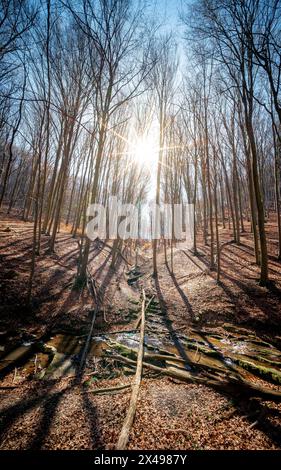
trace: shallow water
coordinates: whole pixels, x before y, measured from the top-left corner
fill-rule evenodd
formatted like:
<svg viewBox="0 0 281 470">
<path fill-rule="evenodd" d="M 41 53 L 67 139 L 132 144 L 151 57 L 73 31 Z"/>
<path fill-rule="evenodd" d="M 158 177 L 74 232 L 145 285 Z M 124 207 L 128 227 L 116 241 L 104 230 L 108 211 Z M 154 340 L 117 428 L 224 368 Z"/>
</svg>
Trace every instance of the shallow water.
<svg viewBox="0 0 281 470">
<path fill-rule="evenodd" d="M 40 342 L 24 342 L 13 350 L 5 354 L 5 352 L 8 348 L 4 348 L 3 354 L 0 360 L 0 372 L 5 373 L 5 371 L 18 368 L 18 375 L 28 376 L 38 374 L 42 377 L 44 371 L 54 362 L 62 363 L 70 359 L 74 362 L 82 352 L 85 345 L 86 337 L 82 337 L 65 334 L 57 334 L 50 337 L 44 344 Z M 102 355 L 104 349 L 108 346 L 103 337 L 95 337 L 91 343 L 88 355 L 89 357 Z M 61 360 L 57 361 L 58 357 Z"/>
<path fill-rule="evenodd" d="M 200 365 L 221 370 L 235 370 L 243 361 L 252 372 L 255 367 L 270 368 L 274 373 L 281 374 L 281 352 L 274 347 L 263 342 L 258 342 L 256 338 L 252 343 L 250 339 L 241 340 L 241 335 L 239 338 L 234 336 L 229 337 L 228 332 L 219 339 L 217 333 L 214 338 L 209 332 L 190 331 L 187 336 L 181 335 L 176 336 L 176 340 L 170 340 L 148 334 L 145 335 L 145 352 L 173 356 L 180 363 L 179 367 L 185 368 L 187 363 L 191 363 L 193 368 Z M 48 339 L 44 345 L 34 342 L 24 342 L 12 351 L 2 357 L 0 361 L 0 372 L 19 367 L 19 374 L 25 376 L 34 376 L 43 377 L 44 373 L 55 378 L 63 375 L 72 373 L 78 362 L 85 345 L 86 336 L 75 336 L 68 334 L 58 333 Z M 139 333 L 125 332 L 115 335 L 104 335 L 93 337 L 87 357 L 102 357 L 105 350 L 114 347 L 114 341 L 130 349 L 137 351 L 139 347 Z M 171 357 L 165 366 L 173 360 Z M 249 375 L 246 369 L 245 374 Z M 207 354 L 208 350 L 211 354 Z"/>
</svg>

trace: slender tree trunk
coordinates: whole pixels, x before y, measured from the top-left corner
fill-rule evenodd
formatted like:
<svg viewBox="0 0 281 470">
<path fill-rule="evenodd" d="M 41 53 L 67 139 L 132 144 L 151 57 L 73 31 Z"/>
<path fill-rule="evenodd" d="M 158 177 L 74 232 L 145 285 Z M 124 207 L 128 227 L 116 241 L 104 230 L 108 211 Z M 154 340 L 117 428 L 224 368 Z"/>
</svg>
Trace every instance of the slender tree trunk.
<svg viewBox="0 0 281 470">
<path fill-rule="evenodd" d="M 157 230 L 156 226 L 157 224 L 157 212 L 160 201 L 160 193 L 161 171 L 163 155 L 164 133 L 164 113 L 163 104 L 161 101 L 160 108 L 160 118 L 159 141 L 159 150 L 157 166 L 157 173 L 156 192 L 155 201 L 156 205 L 155 222 L 155 229 Z M 157 238 L 153 238 L 153 277 L 157 277 L 157 248 L 158 242 Z M 157 234 L 151 234 L 154 236 Z"/>
<path fill-rule="evenodd" d="M 221 203 L 221 207 L 222 223 L 224 230 L 225 228 L 225 213 L 224 198 L 223 181 L 222 177 L 220 177 L 220 187 Z"/>
<path fill-rule="evenodd" d="M 10 200 L 7 212 L 8 215 L 13 207 L 15 194 L 18 188 L 18 184 L 19 178 L 21 174 L 23 164 L 21 160 L 19 167 L 13 188 L 10 196 Z"/>
<path fill-rule="evenodd" d="M 19 111 L 17 120 L 12 132 L 11 140 L 9 144 L 9 153 L 8 160 L 5 173 L 4 175 L 2 191 L 0 195 L 0 208 L 2 205 L 6 190 L 11 167 L 13 160 L 13 149 L 14 141 L 20 125 L 22 117 L 24 98 L 25 100 L 26 80 L 26 72 L 24 72 L 24 81 L 22 89 L 22 94 L 19 105 Z"/>
<path fill-rule="evenodd" d="M 266 285 L 268 281 L 268 265 L 267 248 L 265 228 L 264 211 L 264 207 L 261 194 L 259 180 L 257 158 L 257 153 L 255 141 L 254 133 L 250 116 L 246 121 L 248 135 L 251 148 L 252 166 L 253 183 L 257 208 L 257 213 L 259 232 L 261 255 L 261 260 L 260 285 Z"/>
<path fill-rule="evenodd" d="M 277 217 L 278 235 L 278 257 L 277 255 L 278 260 L 281 260 L 281 225 L 280 202 L 280 174 L 279 163 L 281 160 L 281 146 L 280 141 L 278 137 L 273 126 L 274 149 L 274 167 L 275 187 L 275 191 L 276 213 Z"/>
<path fill-rule="evenodd" d="M 43 226 L 43 233 L 50 233 L 47 229 L 49 222 L 51 212 L 51 208 L 54 201 L 54 192 L 57 176 L 58 167 L 63 143 L 63 124 L 62 124 L 58 143 L 58 147 L 56 152 L 56 156 L 54 168 L 52 174 L 51 185 L 50 183 L 49 193 L 45 215 Z"/>
<path fill-rule="evenodd" d="M 235 238 L 237 244 L 239 245 L 240 243 L 240 233 L 239 216 L 238 197 L 238 193 L 237 172 L 236 151 L 234 147 L 234 143 L 233 146 L 233 196 L 233 200 L 234 210 L 236 235 Z"/>
<path fill-rule="evenodd" d="M 99 140 L 97 154 L 95 163 L 94 178 L 92 190 L 91 200 L 91 204 L 97 203 L 98 188 L 99 176 L 101 163 L 105 144 L 107 123 L 108 117 L 107 119 L 107 114 L 104 113 L 99 133 Z M 85 282 L 87 275 L 87 267 L 90 249 L 90 245 L 91 241 L 87 236 L 86 238 L 82 258 L 81 263 L 78 267 L 78 280 L 81 282 Z"/>
<path fill-rule="evenodd" d="M 241 186 L 239 174 L 237 172 L 237 182 L 238 194 L 239 212 L 240 216 L 241 232 L 244 233 L 245 231 L 243 216 L 242 196 L 242 188 Z"/>
<path fill-rule="evenodd" d="M 220 280 L 220 246 L 219 233 L 218 214 L 217 192 L 217 182 L 216 180 L 214 187 L 214 198 L 215 218 L 215 223 L 216 241 L 217 261 L 217 281 L 219 284 Z M 214 177 L 217 178 L 217 176 Z"/>
</svg>

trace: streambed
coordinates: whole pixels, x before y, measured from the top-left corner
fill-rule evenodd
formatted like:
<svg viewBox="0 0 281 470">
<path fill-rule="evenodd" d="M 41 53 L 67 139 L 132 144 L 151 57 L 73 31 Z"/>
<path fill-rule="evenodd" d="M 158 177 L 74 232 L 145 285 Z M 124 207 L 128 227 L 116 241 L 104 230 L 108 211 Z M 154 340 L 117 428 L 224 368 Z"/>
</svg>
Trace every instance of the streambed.
<svg viewBox="0 0 281 470">
<path fill-rule="evenodd" d="M 276 347 L 253 336 L 225 331 L 219 334 L 208 330 L 189 329 L 188 335 L 167 333 L 163 335 L 154 335 L 148 330 L 145 336 L 145 355 L 144 360 L 163 368 L 173 367 L 181 370 L 192 370 L 196 373 L 207 371 L 235 376 L 243 372 L 243 377 L 252 380 L 256 377 L 276 385 L 281 385 L 281 353 Z M 8 345 L 2 344 L 0 363 L 0 374 L 4 374 L 8 371 L 13 370 L 17 371 L 17 377 L 26 378 L 58 378 L 76 373 L 79 360 L 85 344 L 86 337 L 67 334 L 62 332 L 49 337 L 45 342 L 35 340 L 28 342 L 24 342 L 10 351 Z M 87 358 L 88 369 L 90 370 L 93 360 L 110 360 L 110 356 L 116 354 L 135 360 L 139 344 L 139 335 L 136 331 L 93 336 Z M 101 363 L 99 370 L 100 375 L 103 369 L 105 363 Z M 120 361 L 119 366 L 122 374 L 122 367 L 126 366 Z"/>
</svg>

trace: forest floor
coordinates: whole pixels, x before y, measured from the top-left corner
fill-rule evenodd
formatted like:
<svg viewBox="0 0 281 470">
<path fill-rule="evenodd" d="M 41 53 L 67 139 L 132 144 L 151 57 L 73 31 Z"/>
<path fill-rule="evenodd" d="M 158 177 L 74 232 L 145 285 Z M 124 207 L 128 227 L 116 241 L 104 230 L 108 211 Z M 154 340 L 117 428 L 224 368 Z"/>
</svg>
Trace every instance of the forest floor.
<svg viewBox="0 0 281 470">
<path fill-rule="evenodd" d="M 281 263 L 276 260 L 277 248 L 276 224 L 271 218 L 267 225 L 269 248 L 269 273 L 272 283 L 269 290 L 258 285 L 259 270 L 254 261 L 252 236 L 247 225 L 240 245 L 230 244 L 223 248 L 221 263 L 222 274 L 220 285 L 216 281 L 216 273 L 209 270 L 209 247 L 198 241 L 199 257 L 193 256 L 183 243 L 174 247 L 173 270 L 165 264 L 163 251 L 158 254 L 159 274 L 156 280 L 152 278 L 152 255 L 149 248 L 141 250 L 138 264 L 144 275 L 142 284 L 149 292 L 153 292 L 164 307 L 172 329 L 187 335 L 193 327 L 220 332 L 226 325 L 233 325 L 281 350 Z M 106 387 L 132 382 L 131 374 L 99 375 L 88 380 L 87 373 L 95 368 L 95 360 L 89 360 L 85 374 L 80 383 L 72 381 L 70 377 L 39 379 L 30 361 L 22 362 L 2 374 L 0 414 L 0 449 L 113 449 L 117 441 L 130 399 L 130 389 L 125 389 L 116 395 L 96 395 L 92 393 L 95 387 Z M 186 383 L 164 376 L 150 376 L 146 374 L 141 384 L 136 415 L 129 442 L 129 449 L 281 449 L 281 404 L 253 397 L 233 396 L 196 383 Z M 93 312 L 93 300 L 87 290 L 72 289 L 77 269 L 78 244 L 66 230 L 58 235 L 55 255 L 48 252 L 49 237 L 42 235 L 41 256 L 37 256 L 32 307 L 25 306 L 31 259 L 33 223 L 21 221 L 15 213 L 8 216 L 2 212 L 0 216 L 0 340 L 2 357 L 14 347 L 56 334 L 85 335 L 89 329 Z M 131 302 L 138 302 L 139 287 L 128 285 L 126 272 L 131 268 L 121 259 L 115 270 L 110 269 L 111 256 L 108 248 L 102 249 L 101 244 L 93 244 L 89 267 L 104 303 L 94 326 L 93 335 L 100 335 L 133 328 L 135 320 L 129 316 Z M 228 228 L 220 228 L 221 243 L 232 239 Z"/>
</svg>

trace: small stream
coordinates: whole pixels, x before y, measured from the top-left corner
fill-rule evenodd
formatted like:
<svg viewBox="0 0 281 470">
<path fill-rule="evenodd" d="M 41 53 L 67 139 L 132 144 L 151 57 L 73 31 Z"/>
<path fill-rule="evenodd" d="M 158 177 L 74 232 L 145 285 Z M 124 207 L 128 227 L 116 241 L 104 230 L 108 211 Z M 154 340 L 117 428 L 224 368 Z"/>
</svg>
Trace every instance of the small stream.
<svg viewBox="0 0 281 470">
<path fill-rule="evenodd" d="M 36 341 L 25 341 L 16 347 L 11 349 L 10 345 L 5 343 L 1 345 L 0 367 L 0 375 L 13 369 L 17 369 L 18 376 L 25 377 L 31 377 L 42 378 L 50 372 L 52 373 L 57 369 L 63 367 L 65 373 L 69 373 L 73 371 L 85 344 L 85 337 L 81 337 L 63 333 L 59 333 L 50 337 L 46 342 Z M 106 343 L 100 338 L 96 338 L 92 340 L 88 357 L 101 356 L 103 348 L 106 347 Z"/>
<path fill-rule="evenodd" d="M 190 330 L 188 336 L 178 334 L 176 343 L 167 335 L 152 336 L 149 332 L 145 335 L 145 352 L 163 357 L 167 355 L 169 359 L 160 361 L 161 366 L 167 367 L 172 366 L 186 369 L 189 364 L 194 368 L 202 366 L 212 368 L 223 371 L 233 367 L 243 366 L 246 370 L 245 374 L 250 378 L 251 373 L 261 370 L 267 380 L 281 385 L 281 352 L 271 344 L 262 341 L 257 338 L 231 334 L 225 330 L 225 335 L 213 333 L 209 331 Z M 0 373 L 4 374 L 9 370 L 15 370 L 16 377 L 25 378 L 59 378 L 66 375 L 74 374 L 85 344 L 85 336 L 77 336 L 61 333 L 52 336 L 44 343 L 36 341 L 24 342 L 17 347 L 9 351 L 9 345 L 1 344 Z M 121 353 L 123 351 L 136 355 L 139 345 L 139 334 L 135 332 L 119 333 L 102 335 L 93 337 L 88 355 L 88 360 L 95 358 L 102 358 L 109 351 Z M 176 344 L 181 344 L 180 351 Z"/>
</svg>

